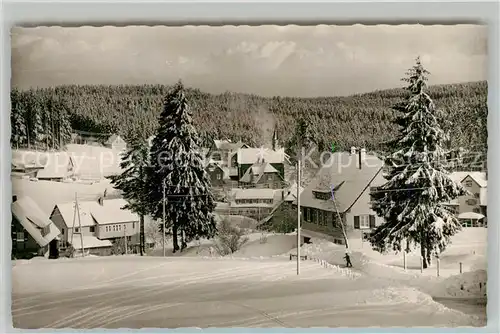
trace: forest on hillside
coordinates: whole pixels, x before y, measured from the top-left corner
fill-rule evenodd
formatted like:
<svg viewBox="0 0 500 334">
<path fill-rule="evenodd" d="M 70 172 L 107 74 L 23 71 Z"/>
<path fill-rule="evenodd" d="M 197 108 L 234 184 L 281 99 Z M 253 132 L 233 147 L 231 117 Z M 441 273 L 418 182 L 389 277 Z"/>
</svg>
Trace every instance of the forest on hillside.
<svg viewBox="0 0 500 334">
<path fill-rule="evenodd" d="M 236 93 L 208 94 L 196 89 L 189 89 L 187 94 L 195 125 L 203 138 L 241 140 L 251 145 L 259 146 L 269 144 L 275 128 L 281 145 L 286 145 L 293 135 L 297 118 L 304 115 L 309 122 L 320 150 L 328 149 L 333 141 L 338 150 L 345 150 L 352 146 L 364 146 L 369 150 L 381 150 L 385 142 L 395 136 L 398 130 L 392 122 L 395 116 L 392 106 L 406 97 L 407 92 L 402 89 L 393 89 L 343 97 L 323 97 L 311 98 L 277 97 L 267 98 L 254 95 Z M 157 119 L 162 109 L 163 99 L 170 87 L 163 85 L 83 86 L 72 85 L 49 88 L 25 90 L 14 89 L 11 93 L 12 107 L 11 121 L 12 127 L 11 143 L 14 147 L 32 145 L 56 147 L 69 141 L 71 131 L 82 131 L 100 134 L 118 133 L 127 138 L 131 132 L 143 134 L 145 138 L 153 134 L 157 125 Z M 462 147 L 467 150 L 487 152 L 487 82 L 471 83 L 430 86 L 428 92 L 436 105 L 443 113 L 447 122 L 442 126 L 451 133 L 450 148 Z"/>
</svg>

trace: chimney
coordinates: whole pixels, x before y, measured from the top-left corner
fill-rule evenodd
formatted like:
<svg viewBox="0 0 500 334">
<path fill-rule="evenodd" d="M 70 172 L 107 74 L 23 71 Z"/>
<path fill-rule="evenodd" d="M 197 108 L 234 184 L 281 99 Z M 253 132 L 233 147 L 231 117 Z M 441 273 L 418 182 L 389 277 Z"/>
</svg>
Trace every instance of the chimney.
<svg viewBox="0 0 500 334">
<path fill-rule="evenodd" d="M 350 150 L 350 154 L 353 155 L 357 154 L 356 153 L 356 147 L 352 146 Z"/>
</svg>

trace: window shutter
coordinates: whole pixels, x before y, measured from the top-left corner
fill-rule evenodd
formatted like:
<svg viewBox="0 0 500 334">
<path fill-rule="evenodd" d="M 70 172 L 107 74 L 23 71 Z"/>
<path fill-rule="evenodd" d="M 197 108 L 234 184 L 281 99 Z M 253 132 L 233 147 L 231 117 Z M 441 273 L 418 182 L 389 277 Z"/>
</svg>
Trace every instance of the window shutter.
<svg viewBox="0 0 500 334">
<path fill-rule="evenodd" d="M 375 221 L 375 217 L 374 215 L 370 215 L 369 218 L 369 225 L 371 229 L 375 228 L 376 226 Z"/>
<path fill-rule="evenodd" d="M 360 217 L 358 216 L 354 216 L 354 229 L 360 229 Z"/>
</svg>

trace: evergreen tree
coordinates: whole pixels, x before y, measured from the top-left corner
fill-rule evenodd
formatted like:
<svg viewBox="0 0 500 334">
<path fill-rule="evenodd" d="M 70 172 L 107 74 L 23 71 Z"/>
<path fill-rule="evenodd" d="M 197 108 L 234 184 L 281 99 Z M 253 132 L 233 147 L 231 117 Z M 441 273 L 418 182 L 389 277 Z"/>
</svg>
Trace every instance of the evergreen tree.
<svg viewBox="0 0 500 334">
<path fill-rule="evenodd" d="M 27 142 L 27 128 L 25 118 L 25 110 L 22 99 L 20 99 L 18 91 L 14 89 L 11 94 L 11 144 L 17 148 Z"/>
<path fill-rule="evenodd" d="M 121 174 L 108 177 L 115 188 L 122 192 L 123 198 L 128 202 L 123 209 L 128 209 L 138 214 L 140 218 L 140 246 L 141 256 L 144 252 L 144 217 L 147 213 L 146 206 L 146 172 L 149 155 L 149 148 L 146 140 L 138 134 L 131 138 L 127 150 L 124 154 L 121 161 L 120 166 L 122 170 Z"/>
<path fill-rule="evenodd" d="M 308 148 L 317 142 L 311 130 L 310 122 L 304 117 L 300 117 L 296 123 L 295 130 L 293 135 L 287 144 L 287 153 L 291 158 L 292 162 L 296 162 L 296 160 L 302 153 L 302 148 Z"/>
<path fill-rule="evenodd" d="M 445 249 L 451 238 L 461 227 L 457 219 L 444 204 L 466 193 L 465 189 L 450 178 L 444 160 L 447 153 L 444 147 L 448 138 L 440 126 L 434 103 L 425 91 L 428 72 L 423 67 L 418 57 L 415 64 L 407 73 L 408 78 L 402 79 L 407 82 L 410 95 L 405 101 L 396 105 L 394 109 L 399 114 L 395 121 L 401 130 L 399 136 L 389 144 L 390 155 L 385 159 L 385 177 L 388 181 L 372 194 L 372 207 L 377 214 L 385 219 L 385 223 L 374 230 L 370 237 L 370 242 L 375 250 L 383 253 L 389 247 L 396 251 L 401 251 L 403 240 L 407 242 L 407 251 L 411 245 L 420 245 L 424 269 L 430 264 L 432 254 L 437 255 Z"/>
<path fill-rule="evenodd" d="M 171 223 L 175 253 L 179 248 L 177 239 L 179 231 L 182 236 L 181 250 L 187 246 L 187 242 L 195 238 L 210 238 L 216 235 L 216 223 L 214 214 L 215 204 L 210 182 L 204 168 L 203 159 L 199 146 L 200 140 L 192 121 L 183 85 L 179 82 L 167 95 L 164 101 L 164 107 L 159 119 L 159 126 L 152 144 L 150 156 L 150 168 L 148 174 L 148 196 L 150 212 L 154 218 L 161 219 L 163 212 L 163 185 L 165 185 L 166 207 L 167 221 Z"/>
</svg>

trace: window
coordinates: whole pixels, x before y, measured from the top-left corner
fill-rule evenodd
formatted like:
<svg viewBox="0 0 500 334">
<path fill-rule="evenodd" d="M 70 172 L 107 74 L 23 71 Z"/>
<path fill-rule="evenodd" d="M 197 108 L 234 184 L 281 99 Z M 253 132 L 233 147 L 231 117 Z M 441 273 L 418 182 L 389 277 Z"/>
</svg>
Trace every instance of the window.
<svg viewBox="0 0 500 334">
<path fill-rule="evenodd" d="M 305 208 L 305 220 L 309 222 L 310 220 L 311 222 L 311 215 L 310 208 Z"/>
<path fill-rule="evenodd" d="M 135 229 L 135 222 L 133 222 L 132 225 L 132 229 Z"/>
<path fill-rule="evenodd" d="M 17 232 L 16 238 L 18 242 L 24 242 L 24 232 Z"/>
<path fill-rule="evenodd" d="M 79 230 L 81 230 L 77 227 L 75 227 L 74 233 L 79 233 Z"/>
<path fill-rule="evenodd" d="M 480 209 L 478 208 L 473 208 L 473 212 L 476 213 L 480 213 Z"/>
<path fill-rule="evenodd" d="M 95 227 L 94 226 L 90 226 L 89 228 L 90 232 L 95 232 Z"/>
<path fill-rule="evenodd" d="M 61 230 L 61 233 L 63 236 L 65 231 L 63 227 Z"/>
<path fill-rule="evenodd" d="M 472 187 L 472 180 L 469 180 L 465 181 L 465 186 L 468 187 Z"/>
<path fill-rule="evenodd" d="M 475 199 L 469 199 L 466 201 L 467 205 L 472 206 L 477 204 L 477 200 Z"/>
<path fill-rule="evenodd" d="M 475 193 L 474 196 L 477 200 L 478 199 L 480 198 L 480 194 L 479 193 Z"/>
<path fill-rule="evenodd" d="M 273 180 L 273 175 L 271 174 L 267 176 L 268 181 L 269 180 Z"/>
<path fill-rule="evenodd" d="M 220 174 L 221 173 L 217 174 L 217 180 L 221 180 L 222 179 L 222 175 Z"/>
<path fill-rule="evenodd" d="M 370 228 L 369 219 L 369 215 L 360 215 L 359 217 L 360 225 L 360 229 L 366 229 Z"/>
</svg>

